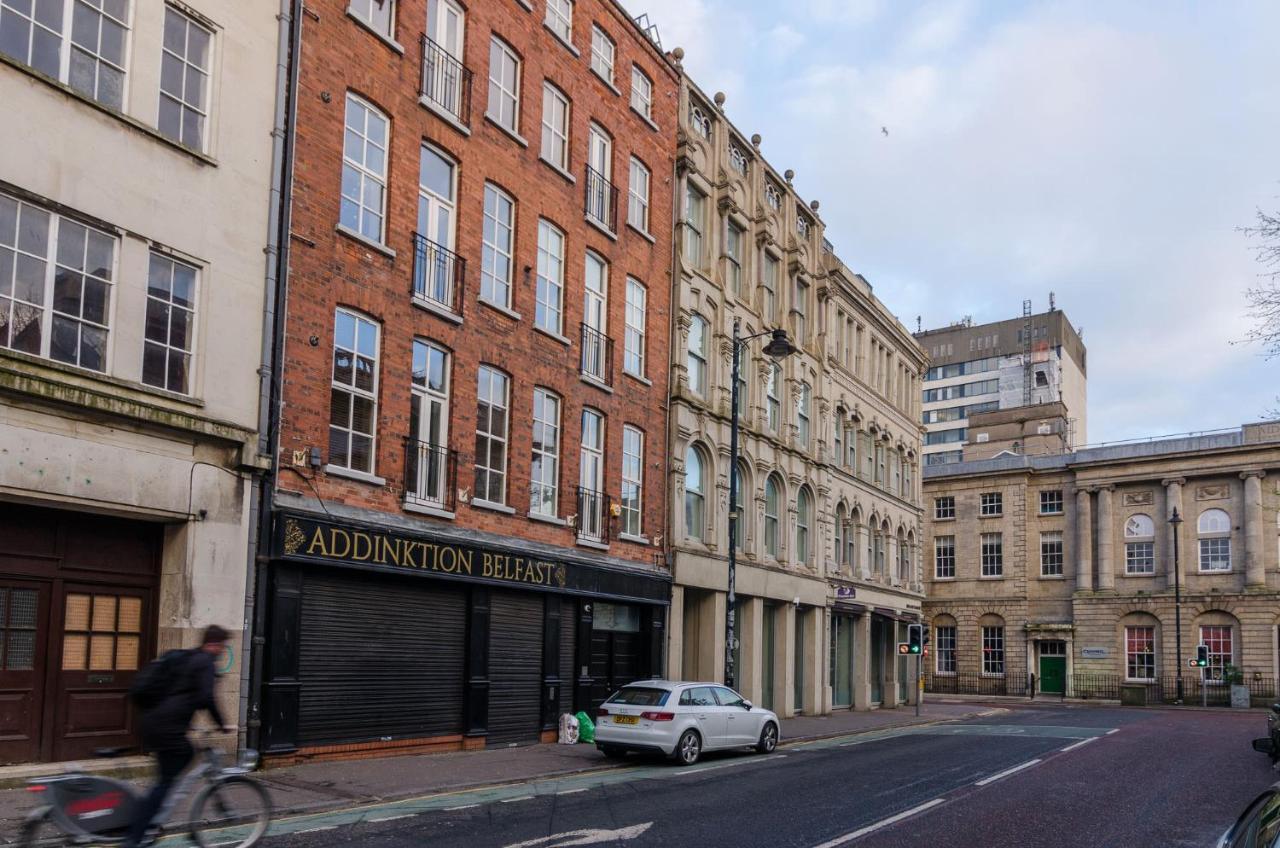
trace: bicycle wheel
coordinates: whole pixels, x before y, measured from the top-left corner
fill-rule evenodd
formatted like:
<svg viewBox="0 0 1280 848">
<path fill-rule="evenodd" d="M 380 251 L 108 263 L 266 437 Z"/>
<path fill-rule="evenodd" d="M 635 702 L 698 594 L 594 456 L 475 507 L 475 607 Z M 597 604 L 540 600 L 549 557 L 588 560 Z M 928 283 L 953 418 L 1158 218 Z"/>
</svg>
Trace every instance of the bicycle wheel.
<svg viewBox="0 0 1280 848">
<path fill-rule="evenodd" d="M 266 833 L 271 820 L 271 803 L 268 793 L 258 782 L 249 778 L 236 776 L 223 779 L 206 786 L 193 800 L 190 817 L 190 836 L 195 845 L 206 848 L 214 844 L 222 845 L 233 844 L 241 848 L 250 848 L 258 843 Z"/>
</svg>

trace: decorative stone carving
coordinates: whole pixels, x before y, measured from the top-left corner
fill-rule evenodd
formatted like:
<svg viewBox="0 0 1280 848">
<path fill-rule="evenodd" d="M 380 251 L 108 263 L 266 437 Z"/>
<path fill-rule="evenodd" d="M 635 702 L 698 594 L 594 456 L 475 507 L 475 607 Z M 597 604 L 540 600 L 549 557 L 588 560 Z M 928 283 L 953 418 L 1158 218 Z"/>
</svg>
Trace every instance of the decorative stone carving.
<svg viewBox="0 0 1280 848">
<path fill-rule="evenodd" d="M 1143 491 L 1141 492 L 1126 492 L 1123 496 L 1123 505 L 1127 507 L 1132 506 L 1139 506 L 1152 505 L 1154 502 L 1154 493 L 1151 491 Z"/>
<path fill-rule="evenodd" d="M 1229 498 L 1230 494 L 1230 487 L 1226 484 L 1218 484 L 1216 485 L 1206 485 L 1197 487 L 1195 496 L 1197 501 L 1201 501 L 1220 500 Z"/>
</svg>

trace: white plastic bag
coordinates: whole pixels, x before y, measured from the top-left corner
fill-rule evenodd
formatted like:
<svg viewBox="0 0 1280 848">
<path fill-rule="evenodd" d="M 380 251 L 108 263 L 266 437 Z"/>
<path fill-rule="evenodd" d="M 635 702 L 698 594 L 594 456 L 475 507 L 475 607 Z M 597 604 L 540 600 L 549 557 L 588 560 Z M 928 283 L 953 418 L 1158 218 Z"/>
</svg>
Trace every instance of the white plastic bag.
<svg viewBox="0 0 1280 848">
<path fill-rule="evenodd" d="M 559 724 L 559 744 L 574 745 L 579 741 L 579 723 L 577 718 L 572 714 L 566 713 L 561 716 Z"/>
</svg>

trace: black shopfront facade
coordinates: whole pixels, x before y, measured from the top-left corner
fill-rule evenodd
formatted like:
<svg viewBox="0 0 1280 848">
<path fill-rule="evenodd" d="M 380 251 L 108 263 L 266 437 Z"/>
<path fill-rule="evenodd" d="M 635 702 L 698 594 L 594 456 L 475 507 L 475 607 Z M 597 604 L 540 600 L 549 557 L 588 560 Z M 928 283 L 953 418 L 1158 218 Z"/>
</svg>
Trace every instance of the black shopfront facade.
<svg viewBox="0 0 1280 848">
<path fill-rule="evenodd" d="M 586 555 L 553 557 L 515 540 L 479 541 L 478 534 L 460 538 L 301 513 L 278 512 L 274 521 L 263 651 L 261 747 L 268 756 L 306 756 L 380 749 L 443 749 L 529 742 L 550 738 L 563 712 L 593 711 L 613 689 L 632 680 L 662 675 L 670 576 L 653 568 L 594 561 Z"/>
</svg>

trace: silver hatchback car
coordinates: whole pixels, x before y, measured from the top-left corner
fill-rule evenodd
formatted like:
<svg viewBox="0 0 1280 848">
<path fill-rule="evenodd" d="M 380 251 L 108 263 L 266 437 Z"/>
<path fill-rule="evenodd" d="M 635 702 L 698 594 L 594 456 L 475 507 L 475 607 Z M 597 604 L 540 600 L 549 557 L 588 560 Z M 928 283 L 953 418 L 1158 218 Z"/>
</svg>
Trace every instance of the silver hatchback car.
<svg viewBox="0 0 1280 848">
<path fill-rule="evenodd" d="M 599 708 L 595 731 L 596 747 L 608 757 L 621 757 L 629 751 L 657 751 L 674 758 L 683 766 L 697 762 L 703 751 L 751 747 L 762 753 L 771 753 L 778 745 L 780 722 L 774 712 L 756 707 L 732 689 L 716 683 L 649 680 L 628 684 L 612 695 Z"/>
</svg>

